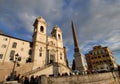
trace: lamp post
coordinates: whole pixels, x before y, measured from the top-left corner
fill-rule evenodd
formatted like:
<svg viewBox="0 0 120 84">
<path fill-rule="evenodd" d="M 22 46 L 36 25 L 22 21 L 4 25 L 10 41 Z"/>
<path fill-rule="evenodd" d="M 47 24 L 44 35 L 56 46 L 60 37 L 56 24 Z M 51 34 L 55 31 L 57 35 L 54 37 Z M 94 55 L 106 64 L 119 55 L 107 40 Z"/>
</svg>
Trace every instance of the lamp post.
<svg viewBox="0 0 120 84">
<path fill-rule="evenodd" d="M 12 71 L 10 75 L 10 79 L 11 81 L 15 80 L 16 72 L 15 71 L 16 63 L 18 67 L 19 66 L 20 66 L 19 62 L 21 61 L 21 58 L 18 53 L 15 55 L 15 60 L 14 58 L 13 63 L 14 63 Z"/>
</svg>

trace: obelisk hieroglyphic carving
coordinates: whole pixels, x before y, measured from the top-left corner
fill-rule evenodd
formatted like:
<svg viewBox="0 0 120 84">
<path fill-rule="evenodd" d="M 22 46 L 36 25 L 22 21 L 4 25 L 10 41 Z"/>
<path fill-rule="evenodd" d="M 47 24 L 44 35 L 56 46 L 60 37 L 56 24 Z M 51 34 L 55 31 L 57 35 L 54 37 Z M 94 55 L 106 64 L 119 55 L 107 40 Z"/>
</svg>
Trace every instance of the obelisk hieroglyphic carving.
<svg viewBox="0 0 120 84">
<path fill-rule="evenodd" d="M 84 58 L 81 53 L 79 47 L 78 41 L 75 30 L 75 27 L 72 21 L 72 31 L 74 43 L 74 61 L 75 65 L 74 63 L 75 69 L 76 70 L 83 71 L 87 70 L 86 69 L 84 61 Z"/>
</svg>

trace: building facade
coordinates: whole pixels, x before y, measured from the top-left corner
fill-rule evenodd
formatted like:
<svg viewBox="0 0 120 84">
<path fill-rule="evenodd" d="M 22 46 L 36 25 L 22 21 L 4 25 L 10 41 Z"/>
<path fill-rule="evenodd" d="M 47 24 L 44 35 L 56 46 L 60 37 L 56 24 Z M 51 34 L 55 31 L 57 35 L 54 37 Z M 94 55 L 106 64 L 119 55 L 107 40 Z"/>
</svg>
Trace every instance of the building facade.
<svg viewBox="0 0 120 84">
<path fill-rule="evenodd" d="M 0 63 L 3 64 L 7 62 L 9 63 L 10 62 L 13 60 L 14 60 L 14 56 L 17 54 L 19 54 L 20 57 L 21 55 L 22 61 L 21 59 L 21 63 L 26 63 L 26 61 L 31 55 L 32 46 L 31 48 L 31 42 L 16 38 L 6 35 L 2 34 L 0 34 Z"/>
<path fill-rule="evenodd" d="M 112 51 L 107 47 L 103 47 L 100 45 L 98 46 L 94 46 L 93 49 L 94 50 L 92 50 L 88 53 L 86 55 L 86 59 L 88 67 L 88 70 L 104 70 L 102 69 L 112 70 L 117 68 L 117 65 L 114 58 Z"/>
<path fill-rule="evenodd" d="M 19 63 L 24 64 L 29 63 L 29 62 L 33 64 L 33 68 L 32 69 L 34 70 L 38 68 L 40 68 L 36 75 L 38 74 L 39 75 L 45 74 L 49 75 L 50 74 L 54 74 L 54 70 L 57 70 L 56 74 L 60 73 L 58 74 L 70 73 L 71 70 L 69 69 L 66 55 L 66 49 L 63 45 L 62 33 L 61 29 L 57 26 L 53 27 L 51 34 L 51 36 L 48 36 L 46 32 L 47 30 L 47 24 L 44 18 L 40 17 L 37 17 L 33 25 L 34 27 L 33 31 L 32 42 L 28 41 L 13 37 L 0 33 L 0 63 L 3 64 L 7 62 L 8 63 L 9 63 L 14 60 L 16 54 L 19 54 L 17 55 L 21 56 L 21 62 Z"/>
</svg>

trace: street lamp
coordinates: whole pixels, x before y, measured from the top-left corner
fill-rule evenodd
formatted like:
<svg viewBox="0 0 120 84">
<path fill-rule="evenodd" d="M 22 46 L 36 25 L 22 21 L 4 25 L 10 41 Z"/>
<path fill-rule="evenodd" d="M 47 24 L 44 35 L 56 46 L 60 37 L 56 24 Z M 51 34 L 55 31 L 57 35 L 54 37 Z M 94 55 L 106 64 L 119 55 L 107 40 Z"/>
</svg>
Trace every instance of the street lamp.
<svg viewBox="0 0 120 84">
<path fill-rule="evenodd" d="M 21 58 L 18 53 L 15 55 L 15 60 L 14 58 L 13 63 L 14 63 L 12 71 L 10 75 L 10 80 L 14 80 L 14 79 L 16 75 L 15 68 L 17 63 L 17 66 L 20 66 L 19 62 L 21 61 Z"/>
</svg>

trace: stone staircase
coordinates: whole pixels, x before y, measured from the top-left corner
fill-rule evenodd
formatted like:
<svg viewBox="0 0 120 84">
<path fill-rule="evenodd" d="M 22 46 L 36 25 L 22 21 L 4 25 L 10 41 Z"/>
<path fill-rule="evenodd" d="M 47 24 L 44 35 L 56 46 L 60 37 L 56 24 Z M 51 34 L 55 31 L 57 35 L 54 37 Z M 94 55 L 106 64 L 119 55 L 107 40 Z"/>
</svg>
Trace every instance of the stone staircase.
<svg viewBox="0 0 120 84">
<path fill-rule="evenodd" d="M 40 67 L 37 68 L 29 71 L 25 73 L 21 74 L 24 76 L 29 76 L 34 75 L 34 74 L 43 70 L 51 66 L 52 66 L 52 64 L 48 64 L 50 65 L 47 65 L 43 67 L 40 68 Z"/>
<path fill-rule="evenodd" d="M 53 67 L 63 66 L 63 67 L 67 68 L 65 65 L 58 63 L 49 64 L 43 67 L 40 67 L 33 69 L 33 63 L 27 63 L 25 64 L 21 64 L 20 67 L 15 67 L 15 72 L 16 70 L 17 74 L 20 74 L 24 76 L 29 76 L 29 77 L 33 75 L 35 76 L 38 75 L 45 75 L 46 74 L 51 75 L 55 74 L 53 72 Z M 5 81 L 8 75 L 10 75 L 11 72 L 13 67 L 13 63 L 4 63 L 6 64 L 1 65 L 3 64 L 0 64 L 0 81 Z"/>
<path fill-rule="evenodd" d="M 67 70 L 68 68 L 68 67 L 60 63 L 51 63 L 53 64 L 49 64 L 40 68 L 40 67 L 37 68 L 29 71 L 25 73 L 21 74 L 24 76 L 30 76 L 35 75 L 33 76 L 38 75 L 43 75 L 47 74 L 47 70 L 49 72 L 50 71 L 52 72 L 48 73 L 52 75 L 54 74 L 53 69 L 53 67 L 57 67 L 62 66 L 66 68 Z M 70 69 L 70 68 L 69 67 L 69 69 Z M 51 70 L 51 69 L 52 69 L 53 70 Z"/>
</svg>

